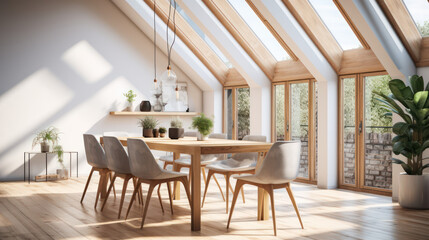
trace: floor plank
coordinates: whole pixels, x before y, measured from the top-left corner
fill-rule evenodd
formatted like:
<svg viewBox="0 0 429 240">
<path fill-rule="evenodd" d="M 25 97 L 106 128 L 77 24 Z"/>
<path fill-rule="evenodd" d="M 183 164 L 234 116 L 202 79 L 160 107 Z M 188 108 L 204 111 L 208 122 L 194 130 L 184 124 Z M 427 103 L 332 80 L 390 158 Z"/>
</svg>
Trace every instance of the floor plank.
<svg viewBox="0 0 429 240">
<path fill-rule="evenodd" d="M 115 199 L 112 192 L 104 211 L 100 213 L 101 201 L 96 211 L 93 207 L 98 179 L 96 175 L 89 186 L 83 205 L 79 201 L 87 178 L 74 179 L 52 182 L 41 182 L 28 184 L 21 182 L 0 182 L 0 239 L 136 239 L 140 238 L 151 239 L 188 239 L 192 237 L 196 239 L 274 239 L 271 219 L 267 221 L 256 221 L 257 213 L 257 188 L 245 185 L 246 204 L 239 198 L 236 205 L 230 228 L 226 230 L 226 225 L 228 216 L 225 212 L 225 205 L 215 184 L 210 185 L 202 213 L 202 231 L 193 233 L 190 229 L 190 209 L 183 190 L 181 199 L 174 202 L 174 215 L 170 214 L 166 185 L 161 187 L 165 214 L 162 213 L 156 194 L 153 195 L 144 228 L 140 230 L 142 206 L 135 203 L 127 221 L 123 220 L 133 189 L 132 185 L 128 188 L 123 210 L 122 219 L 117 219 L 120 196 Z M 285 189 L 275 190 L 276 215 L 279 239 L 424 239 L 428 239 L 429 231 L 429 211 L 419 211 L 403 209 L 396 203 L 392 203 L 390 197 L 381 196 L 344 190 L 323 190 L 311 185 L 293 183 L 292 187 L 301 215 L 305 229 L 301 229 L 293 208 Z M 117 192 L 121 192 L 122 179 L 117 181 L 116 187 Z M 221 186 L 225 185 L 224 179 L 219 177 Z M 143 186 L 145 198 L 148 186 Z"/>
</svg>

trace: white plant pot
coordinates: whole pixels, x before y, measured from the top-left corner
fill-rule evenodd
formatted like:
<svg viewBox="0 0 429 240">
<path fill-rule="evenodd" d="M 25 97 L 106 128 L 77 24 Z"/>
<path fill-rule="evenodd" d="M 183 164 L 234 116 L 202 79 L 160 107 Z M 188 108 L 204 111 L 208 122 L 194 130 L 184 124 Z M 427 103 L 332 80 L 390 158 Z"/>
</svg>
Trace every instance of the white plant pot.
<svg viewBox="0 0 429 240">
<path fill-rule="evenodd" d="M 199 141 L 203 141 L 208 139 L 208 136 L 203 136 L 201 133 L 197 132 L 197 140 Z"/>
<path fill-rule="evenodd" d="M 415 209 L 429 209 L 429 174 L 417 175 L 409 175 L 405 173 L 401 173 L 399 177 L 399 203 L 401 207 Z"/>
<path fill-rule="evenodd" d="M 132 112 L 134 111 L 134 106 L 133 102 L 128 102 L 128 105 L 126 109 L 127 111 Z"/>
</svg>

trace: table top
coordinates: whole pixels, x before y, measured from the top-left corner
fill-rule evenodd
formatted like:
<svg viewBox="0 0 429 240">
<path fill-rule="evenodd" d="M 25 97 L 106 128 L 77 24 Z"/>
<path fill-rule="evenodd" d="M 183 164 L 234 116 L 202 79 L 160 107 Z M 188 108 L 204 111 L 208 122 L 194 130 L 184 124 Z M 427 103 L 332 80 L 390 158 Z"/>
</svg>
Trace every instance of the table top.
<svg viewBox="0 0 429 240">
<path fill-rule="evenodd" d="M 176 140 L 171 139 L 167 138 L 148 138 L 138 137 L 138 139 L 143 139 L 150 149 L 164 151 L 184 153 L 189 153 L 193 152 L 197 149 L 201 151 L 201 154 L 222 153 L 256 152 L 266 152 L 272 147 L 272 143 L 249 141 L 238 140 L 220 139 L 209 139 L 202 141 L 197 141 L 197 137 L 187 137 Z M 118 138 L 124 146 L 127 146 L 127 138 L 137 138 L 135 137 L 118 137 Z M 99 141 L 103 143 L 102 136 Z"/>
<path fill-rule="evenodd" d="M 34 152 L 28 151 L 23 153 L 30 154 L 57 154 L 57 152 Z M 63 153 L 78 153 L 78 151 L 63 151 Z"/>
</svg>

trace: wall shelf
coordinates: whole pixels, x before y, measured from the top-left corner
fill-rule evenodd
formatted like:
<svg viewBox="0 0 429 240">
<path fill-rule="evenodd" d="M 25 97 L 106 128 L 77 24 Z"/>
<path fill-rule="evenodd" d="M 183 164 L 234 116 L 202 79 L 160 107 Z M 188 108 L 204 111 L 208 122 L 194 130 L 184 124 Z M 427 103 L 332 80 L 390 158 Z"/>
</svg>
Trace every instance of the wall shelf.
<svg viewBox="0 0 429 240">
<path fill-rule="evenodd" d="M 125 111 L 119 112 L 115 111 L 117 112 L 110 112 L 110 115 L 117 116 L 195 116 L 199 113 L 195 112 L 127 112 Z"/>
</svg>

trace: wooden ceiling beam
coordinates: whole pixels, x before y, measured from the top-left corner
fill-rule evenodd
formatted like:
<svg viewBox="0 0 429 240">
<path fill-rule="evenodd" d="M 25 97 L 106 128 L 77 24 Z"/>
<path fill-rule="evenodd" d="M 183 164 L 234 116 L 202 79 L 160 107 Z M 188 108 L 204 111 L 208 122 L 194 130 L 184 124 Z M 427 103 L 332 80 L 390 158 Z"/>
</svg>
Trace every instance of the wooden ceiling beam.
<svg viewBox="0 0 429 240">
<path fill-rule="evenodd" d="M 414 62 L 416 63 L 420 60 L 421 52 L 421 47 L 422 39 L 421 35 L 408 11 L 402 0 L 377 0 L 378 5 L 380 6 L 386 16 L 404 45 Z"/>
<path fill-rule="evenodd" d="M 175 19 L 176 25 L 176 34 L 212 73 L 218 80 L 223 86 L 224 84 L 229 70 L 225 63 L 221 59 L 194 30 L 179 13 L 176 13 Z M 158 0 L 156 5 L 156 14 L 167 24 L 168 15 L 169 7 L 169 2 L 164 0 Z M 143 0 L 153 11 L 154 7 L 153 0 Z M 173 30 L 174 25 L 171 19 L 169 23 L 169 28 Z"/>
<path fill-rule="evenodd" d="M 231 34 L 249 55 L 267 76 L 271 81 L 274 76 L 274 69 L 277 62 L 274 57 L 263 44 L 261 41 L 247 24 L 236 11 L 228 2 L 227 0 L 203 0 L 204 3 L 223 25 Z"/>
<path fill-rule="evenodd" d="M 282 0 L 285 5 L 289 10 L 310 38 L 316 45 L 321 52 L 325 57 L 333 68 L 338 72 L 340 68 L 343 51 L 342 49 L 325 25 L 321 19 L 308 0 Z"/>
</svg>

